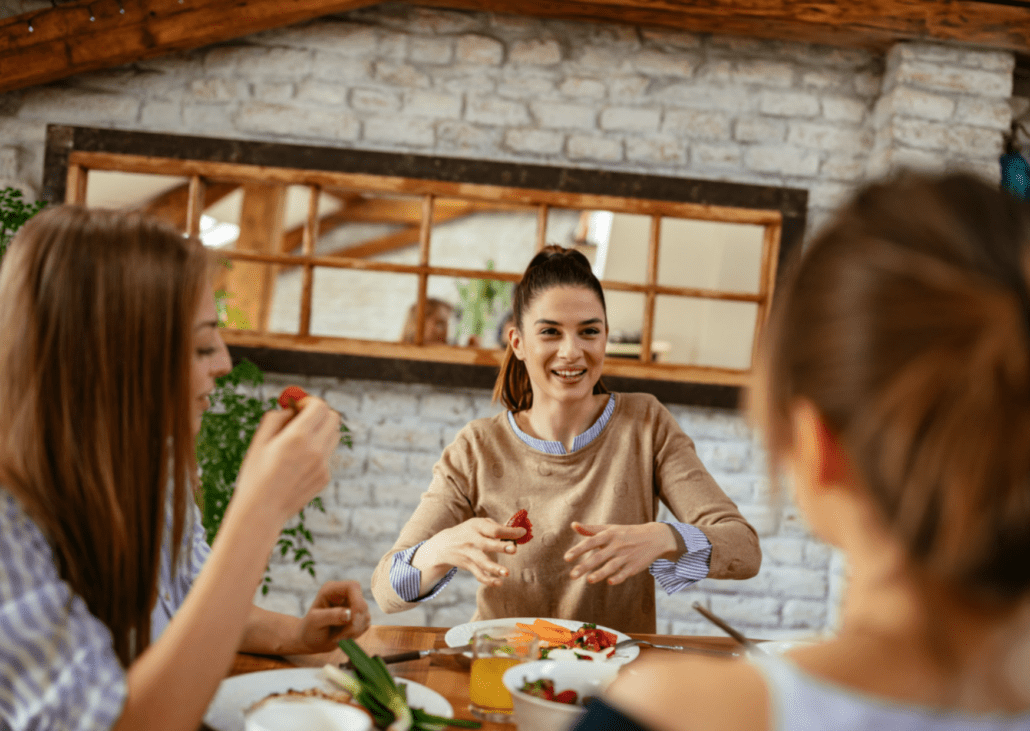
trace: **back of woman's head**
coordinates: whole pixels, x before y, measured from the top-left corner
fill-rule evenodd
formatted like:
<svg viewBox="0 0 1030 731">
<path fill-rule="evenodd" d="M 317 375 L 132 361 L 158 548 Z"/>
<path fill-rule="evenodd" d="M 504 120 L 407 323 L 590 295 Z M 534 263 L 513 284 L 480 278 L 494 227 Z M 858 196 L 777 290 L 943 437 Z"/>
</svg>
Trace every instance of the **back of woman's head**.
<svg viewBox="0 0 1030 731">
<path fill-rule="evenodd" d="M 966 174 L 935 178 L 909 173 L 862 189 L 813 242 L 780 292 L 760 361 L 762 373 L 755 405 L 776 461 L 791 450 L 791 410 L 800 399 L 812 402 L 843 446 L 878 512 L 913 560 L 929 576 L 987 599 L 1011 599 L 1030 592 L 1030 363 L 1030 297 L 1027 285 L 1030 219 L 1026 205 Z"/>
<path fill-rule="evenodd" d="M 156 595 L 158 564 L 167 497 L 166 482 L 173 484 L 175 546 L 181 534 L 193 459 L 189 374 L 193 317 L 206 279 L 207 258 L 197 240 L 186 239 L 167 225 L 141 216 L 63 206 L 40 212 L 18 232 L 0 269 L 0 482 L 15 495 L 48 537 L 61 575 L 113 631 L 116 650 L 124 663 L 149 642 L 149 616 Z"/>
<path fill-rule="evenodd" d="M 533 257 L 513 293 L 512 314 L 514 326 L 522 333 L 525 313 L 542 293 L 554 287 L 580 287 L 588 289 L 596 294 L 602 306 L 606 310 L 603 290 L 599 281 L 593 272 L 589 261 L 581 252 L 550 244 Z M 493 394 L 494 401 L 500 399 L 504 406 L 511 411 L 527 410 L 532 404 L 532 391 L 526 366 L 515 356 L 509 342 Z M 600 379 L 594 388 L 594 393 L 608 393 Z"/>
</svg>

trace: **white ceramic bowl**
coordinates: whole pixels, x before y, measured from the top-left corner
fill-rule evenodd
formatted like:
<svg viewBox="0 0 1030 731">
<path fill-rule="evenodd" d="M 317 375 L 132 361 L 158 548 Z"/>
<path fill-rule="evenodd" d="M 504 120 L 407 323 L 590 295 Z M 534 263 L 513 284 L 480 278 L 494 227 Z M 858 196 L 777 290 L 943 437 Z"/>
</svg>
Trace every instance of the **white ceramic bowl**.
<svg viewBox="0 0 1030 731">
<path fill-rule="evenodd" d="M 266 701 L 245 715 L 245 731 L 369 731 L 373 724 L 368 714 L 353 706 L 320 698 L 280 698 Z"/>
<path fill-rule="evenodd" d="M 620 666 L 610 663 L 580 661 L 576 662 L 547 660 L 541 660 L 517 665 L 504 672 L 503 683 L 512 695 L 514 719 L 520 731 L 564 731 L 570 728 L 585 711 L 584 706 L 566 704 L 549 701 L 521 692 L 524 683 L 544 679 L 552 679 L 556 693 L 571 689 L 576 691 L 580 699 L 586 696 L 599 696 L 618 673 Z"/>
</svg>

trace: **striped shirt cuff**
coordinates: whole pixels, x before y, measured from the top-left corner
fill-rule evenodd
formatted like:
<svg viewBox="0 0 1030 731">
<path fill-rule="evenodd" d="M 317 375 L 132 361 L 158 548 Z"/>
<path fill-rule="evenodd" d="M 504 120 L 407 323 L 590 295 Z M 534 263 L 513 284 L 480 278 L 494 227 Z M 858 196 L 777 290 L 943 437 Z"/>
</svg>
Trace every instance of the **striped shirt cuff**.
<svg viewBox="0 0 1030 731">
<path fill-rule="evenodd" d="M 452 580 L 457 571 L 457 567 L 453 567 L 433 588 L 427 595 L 420 597 L 419 592 L 421 581 L 421 571 L 410 564 L 417 550 L 427 541 L 422 541 L 414 546 L 394 554 L 389 573 L 390 584 L 401 599 L 407 602 L 422 602 L 430 600 L 440 593 Z"/>
<path fill-rule="evenodd" d="M 662 521 L 671 526 L 683 537 L 687 550 L 676 562 L 665 559 L 657 559 L 650 567 L 650 572 L 666 592 L 671 595 L 707 577 L 711 554 L 711 544 L 703 532 L 693 525 L 668 521 Z"/>
</svg>

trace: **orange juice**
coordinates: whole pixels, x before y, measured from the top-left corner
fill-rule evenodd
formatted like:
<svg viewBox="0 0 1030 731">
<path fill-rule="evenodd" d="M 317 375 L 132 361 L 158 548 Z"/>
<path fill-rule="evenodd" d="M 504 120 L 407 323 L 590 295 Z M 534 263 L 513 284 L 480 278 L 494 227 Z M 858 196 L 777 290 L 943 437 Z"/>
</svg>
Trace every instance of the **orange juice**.
<svg viewBox="0 0 1030 731">
<path fill-rule="evenodd" d="M 517 657 L 479 657 L 474 659 L 471 666 L 470 683 L 470 700 L 473 705 L 482 709 L 488 709 L 503 712 L 510 712 L 512 708 L 512 698 L 502 682 L 502 677 L 505 671 L 522 661 Z"/>
</svg>

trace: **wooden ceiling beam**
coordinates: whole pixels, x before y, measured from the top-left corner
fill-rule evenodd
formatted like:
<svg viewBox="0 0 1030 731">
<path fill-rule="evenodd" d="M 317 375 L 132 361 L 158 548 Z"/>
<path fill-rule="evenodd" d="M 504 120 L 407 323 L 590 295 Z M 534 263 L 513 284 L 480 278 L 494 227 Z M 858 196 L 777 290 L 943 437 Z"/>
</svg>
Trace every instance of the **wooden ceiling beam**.
<svg viewBox="0 0 1030 731">
<path fill-rule="evenodd" d="M 524 15 L 560 19 L 668 27 L 695 32 L 744 36 L 864 48 L 883 52 L 896 42 L 905 40 L 940 41 L 1030 53 L 1030 8 L 975 0 L 862 0 L 858 2 L 834 0 L 626 0 L 436 0 L 418 0 L 414 4 L 445 8 Z"/>
<path fill-rule="evenodd" d="M 74 0 L 54 7 L 0 19 L 0 92 L 48 83 L 78 73 L 106 68 L 224 41 L 334 13 L 340 13 L 375 4 L 375 0 L 190 0 Z"/>
</svg>

